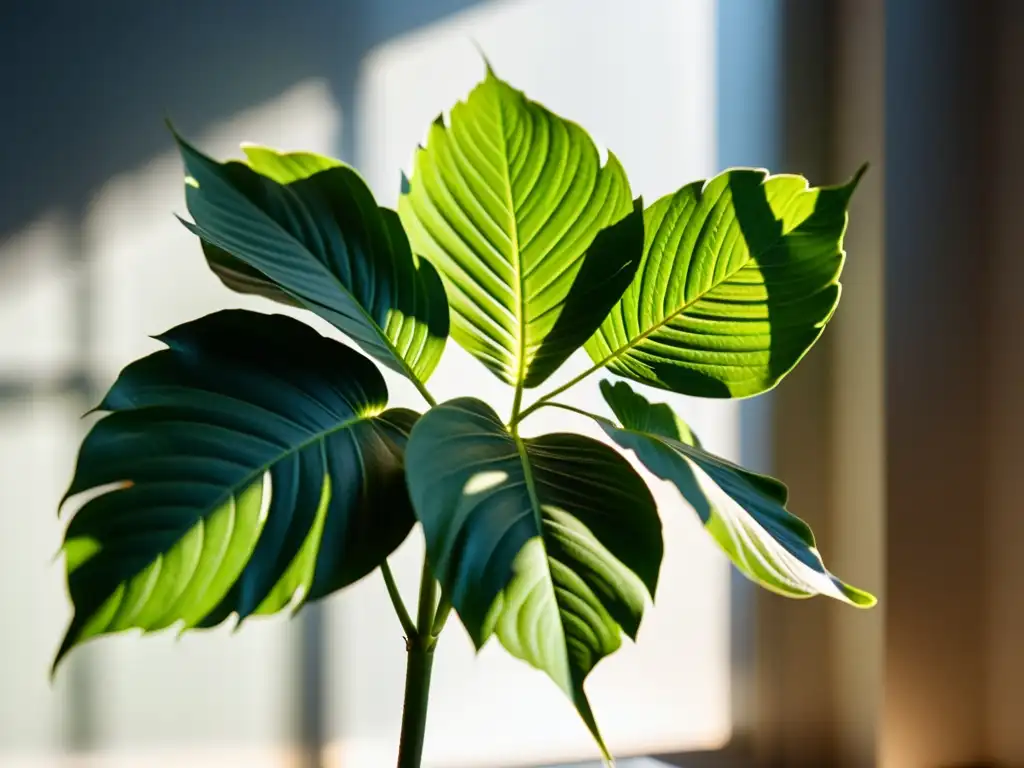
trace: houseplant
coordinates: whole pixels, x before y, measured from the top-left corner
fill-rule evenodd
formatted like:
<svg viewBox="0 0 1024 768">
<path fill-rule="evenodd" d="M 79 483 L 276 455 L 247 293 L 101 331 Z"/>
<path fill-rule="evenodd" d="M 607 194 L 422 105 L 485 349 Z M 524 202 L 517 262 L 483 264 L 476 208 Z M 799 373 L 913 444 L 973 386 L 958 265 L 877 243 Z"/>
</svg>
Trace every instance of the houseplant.
<svg viewBox="0 0 1024 768">
<path fill-rule="evenodd" d="M 223 310 L 160 335 L 164 349 L 126 366 L 97 409 L 108 412 L 86 435 L 66 498 L 89 495 L 68 522 L 63 550 L 74 614 L 54 664 L 89 638 L 129 629 L 202 628 L 284 610 L 324 597 L 380 569 L 407 640 L 407 679 L 398 766 L 420 765 L 434 647 L 453 611 L 479 648 L 494 634 L 510 653 L 547 673 L 572 702 L 610 761 L 583 687 L 591 668 L 637 633 L 646 602 L 655 596 L 662 551 L 661 527 L 652 494 L 617 446 L 676 487 L 739 570 L 761 585 L 789 597 L 829 596 L 865 608 L 875 600 L 826 571 L 807 525 L 786 510 L 786 486 L 711 455 L 669 405 L 651 402 L 632 385 L 710 398 L 753 396 L 773 388 L 815 343 L 838 304 L 847 208 L 860 174 L 839 187 L 810 188 L 802 177 L 739 168 L 688 185 L 648 206 L 634 198 L 624 169 L 610 151 L 604 163 L 585 130 L 526 98 L 488 69 L 482 82 L 429 131 L 395 211 L 379 207 L 355 169 L 329 157 L 246 146 L 244 161 L 214 162 L 175 134 L 184 162 L 188 228 L 197 236 L 210 268 L 230 288 L 310 310 L 345 334 L 352 346 L 329 339 L 289 316 Z M 427 385 L 450 336 L 514 391 L 511 412 L 503 416 L 472 394 L 437 404 Z M 386 559 L 419 523 L 427 546 L 416 615 L 405 606 Z M 524 437 L 519 425 L 542 408 L 562 408 L 598 422 L 610 443 L 571 433 Z M 585 412 L 564 399 L 570 388 L 602 370 L 619 378 L 599 383 L 614 419 Z M 405 375 L 423 397 L 423 412 L 389 407 L 379 364 Z M 580 346 L 594 364 L 565 384 L 525 401 Z"/>
</svg>

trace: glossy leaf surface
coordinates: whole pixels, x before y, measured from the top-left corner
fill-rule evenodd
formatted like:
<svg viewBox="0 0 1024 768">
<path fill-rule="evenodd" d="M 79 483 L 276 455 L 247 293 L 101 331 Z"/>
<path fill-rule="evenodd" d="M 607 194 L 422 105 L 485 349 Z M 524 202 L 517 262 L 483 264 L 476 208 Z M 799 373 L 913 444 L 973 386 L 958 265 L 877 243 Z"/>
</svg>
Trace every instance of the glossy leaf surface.
<svg viewBox="0 0 1024 768">
<path fill-rule="evenodd" d="M 871 607 L 876 598 L 839 580 L 825 568 L 808 525 L 786 509 L 787 495 L 785 486 L 773 478 L 753 473 L 703 450 L 685 423 L 665 404 L 651 404 L 622 381 L 613 385 L 602 381 L 601 391 L 623 428 L 600 421 L 606 432 L 623 448 L 630 449 L 653 474 L 674 484 L 687 502 L 692 506 L 707 530 L 744 575 L 769 590 L 788 597 L 798 598 L 825 595 L 859 607 Z"/>
<path fill-rule="evenodd" d="M 536 387 L 591 335 L 630 282 L 639 262 L 643 236 L 640 215 L 629 216 L 632 209 L 629 183 L 619 161 L 610 153 L 603 167 L 596 147 L 583 129 L 524 96 L 488 70 L 484 80 L 452 110 L 448 126 L 440 118 L 431 126 L 426 146 L 417 150 L 413 175 L 400 201 L 399 211 L 415 252 L 432 261 L 442 273 L 452 310 L 454 338 L 502 380 L 514 386 Z M 615 233 L 598 238 L 599 231 L 626 218 Z"/>
<path fill-rule="evenodd" d="M 803 177 L 787 175 L 769 176 L 763 170 L 731 170 L 705 182 L 695 182 L 657 201 L 645 211 L 645 240 L 643 260 L 631 285 L 585 347 L 594 362 L 617 374 L 645 384 L 684 394 L 707 397 L 746 397 L 771 389 L 790 371 L 815 342 L 835 310 L 840 294 L 839 278 L 844 258 L 842 240 L 847 221 L 847 206 L 860 175 L 841 187 L 809 188 Z"/>
<path fill-rule="evenodd" d="M 222 312 L 176 327 L 159 338 L 168 347 L 126 367 L 99 407 L 111 412 L 94 426 L 83 443 L 68 496 L 96 491 L 69 521 L 64 547 L 74 616 L 58 658 L 89 637 L 134 628 L 152 631 L 178 624 L 184 628 L 216 625 L 234 612 L 240 617 L 272 613 L 328 594 L 370 573 L 404 539 L 415 522 L 404 481 L 403 448 L 417 414 L 403 409 L 386 410 L 387 391 L 379 370 L 360 354 L 287 317 L 234 310 Z"/>
<path fill-rule="evenodd" d="M 177 138 L 186 169 L 186 200 L 195 224 L 185 224 L 202 239 L 210 266 L 230 288 L 307 307 L 341 330 L 369 354 L 391 368 L 419 382 L 425 381 L 436 367 L 448 335 L 449 314 L 443 286 L 435 268 L 413 256 L 396 212 L 377 206 L 367 185 L 351 167 L 311 153 L 281 153 L 262 147 L 246 147 L 248 162 L 217 163 Z"/>
<path fill-rule="evenodd" d="M 661 526 L 651 494 L 628 462 L 611 447 L 583 435 L 557 433 L 525 440 L 511 435 L 491 408 L 477 399 L 459 398 L 432 409 L 417 424 L 408 443 L 407 477 L 414 506 L 426 537 L 428 561 L 478 649 L 494 633 L 509 652 L 547 673 L 573 701 L 599 743 L 599 732 L 582 687 L 593 666 L 621 645 L 620 632 L 635 638 L 647 597 L 655 592 L 662 553 Z"/>
</svg>

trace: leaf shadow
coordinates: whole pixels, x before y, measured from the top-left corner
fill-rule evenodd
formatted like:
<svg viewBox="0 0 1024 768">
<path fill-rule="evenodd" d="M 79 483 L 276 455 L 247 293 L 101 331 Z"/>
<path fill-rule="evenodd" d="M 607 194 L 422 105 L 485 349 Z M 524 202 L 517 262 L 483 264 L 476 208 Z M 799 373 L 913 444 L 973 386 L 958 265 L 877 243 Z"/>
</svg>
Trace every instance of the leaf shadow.
<svg viewBox="0 0 1024 768">
<path fill-rule="evenodd" d="M 544 339 L 532 361 L 524 386 L 528 388 L 538 386 L 591 337 L 632 282 L 641 262 L 644 244 L 643 198 L 637 198 L 633 204 L 633 210 L 623 218 L 599 231 L 587 250 L 557 319 Z"/>
<path fill-rule="evenodd" d="M 822 332 L 836 305 L 840 290 L 838 279 L 842 264 L 841 252 L 834 257 L 798 247 L 807 241 L 802 236 L 844 229 L 846 208 L 856 177 L 850 185 L 807 190 L 798 194 L 814 196 L 811 211 L 789 230 L 785 221 L 786 211 L 778 215 L 771 205 L 764 171 L 750 170 L 731 173 L 728 184 L 738 225 L 749 250 L 757 264 L 767 292 L 767 312 L 771 335 L 768 364 L 768 377 L 773 386 L 797 364 Z"/>
</svg>

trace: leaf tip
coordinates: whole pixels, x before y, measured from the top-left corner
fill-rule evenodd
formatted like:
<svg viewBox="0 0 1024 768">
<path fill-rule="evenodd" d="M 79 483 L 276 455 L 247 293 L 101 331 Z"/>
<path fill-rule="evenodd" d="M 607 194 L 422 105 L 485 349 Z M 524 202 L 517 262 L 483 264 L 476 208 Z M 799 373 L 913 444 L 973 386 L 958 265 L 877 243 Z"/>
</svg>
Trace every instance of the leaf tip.
<svg viewBox="0 0 1024 768">
<path fill-rule="evenodd" d="M 870 162 L 864 162 L 855 173 L 849 184 L 850 188 L 855 188 L 863 177 L 866 174 L 870 167 Z"/>
<path fill-rule="evenodd" d="M 604 739 L 597 724 L 592 708 L 581 684 L 577 684 L 575 694 L 573 698 L 578 712 L 599 748 L 604 765 L 614 768 L 615 760 Z"/>
<path fill-rule="evenodd" d="M 175 218 L 187 229 L 193 234 L 200 238 L 201 236 L 198 227 L 194 223 L 187 220 L 178 214 L 174 214 Z M 186 177 L 186 183 L 188 183 L 187 179 L 192 177 Z"/>
<path fill-rule="evenodd" d="M 476 49 L 485 66 L 485 77 L 498 79 L 489 60 L 480 42 L 475 38 L 470 38 L 471 43 Z"/>
<path fill-rule="evenodd" d="M 858 187 L 860 182 L 870 168 L 870 162 L 864 162 L 846 183 L 838 187 L 841 193 L 845 193 L 845 197 L 848 202 Z"/>
<path fill-rule="evenodd" d="M 169 117 L 165 116 L 164 122 L 167 129 L 171 134 L 174 141 L 178 148 L 180 153 L 184 156 L 190 153 L 197 153 L 197 151 L 182 135 L 177 129 Z"/>
<path fill-rule="evenodd" d="M 870 609 L 876 606 L 878 602 L 877 597 L 872 593 L 844 584 L 841 589 L 848 601 L 853 607 L 861 609 Z"/>
<path fill-rule="evenodd" d="M 165 114 L 164 119 L 164 124 L 168 131 L 169 131 L 176 141 L 183 141 L 179 133 L 175 127 L 172 120 L 168 114 Z"/>
<path fill-rule="evenodd" d="M 74 625 L 72 621 L 72 626 L 69 627 L 64 637 L 51 665 L 49 673 L 49 681 L 52 686 L 56 679 L 57 674 L 64 660 L 75 645 L 75 641 L 72 636 Z"/>
</svg>

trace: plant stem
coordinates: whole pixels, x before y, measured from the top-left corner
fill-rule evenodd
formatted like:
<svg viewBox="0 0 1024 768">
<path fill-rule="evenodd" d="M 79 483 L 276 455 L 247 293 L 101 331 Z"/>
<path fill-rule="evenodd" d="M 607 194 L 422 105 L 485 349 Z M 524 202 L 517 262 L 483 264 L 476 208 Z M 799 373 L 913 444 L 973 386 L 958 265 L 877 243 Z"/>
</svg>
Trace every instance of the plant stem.
<svg viewBox="0 0 1024 768">
<path fill-rule="evenodd" d="M 430 569 L 425 556 L 422 568 L 417 619 L 417 634 L 425 640 L 429 638 L 434 616 L 436 612 L 437 603 L 438 585 Z"/>
<path fill-rule="evenodd" d="M 408 652 L 404 701 L 404 706 L 397 768 L 420 768 L 422 755 L 428 705 L 430 679 L 434 653 L 433 647 L 427 648 L 419 643 L 411 643 Z"/>
<path fill-rule="evenodd" d="M 406 634 L 407 662 L 403 710 L 397 768 L 420 768 L 425 734 L 431 674 L 436 643 L 451 607 L 443 597 L 438 605 L 438 585 L 424 555 L 416 621 L 414 625 L 403 602 L 386 560 L 381 567 L 388 592 Z M 436 407 L 437 402 L 416 375 L 409 377 L 430 408 Z"/>
<path fill-rule="evenodd" d="M 414 635 L 407 639 L 407 665 L 403 712 L 397 768 L 420 768 L 428 707 L 430 679 L 437 637 L 434 632 L 437 609 L 437 596 L 438 586 L 425 558 L 421 578 L 416 630 Z"/>
<path fill-rule="evenodd" d="M 431 630 L 431 635 L 435 641 L 442 631 L 452 607 L 451 603 L 446 596 L 442 595 L 436 612 Z"/>
<path fill-rule="evenodd" d="M 418 378 L 412 376 L 410 379 L 414 386 L 430 407 L 436 406 L 437 402 L 424 385 Z"/>
<path fill-rule="evenodd" d="M 582 381 L 603 366 L 603 364 L 595 364 L 580 374 L 574 377 L 564 384 L 549 392 L 526 408 L 520 411 L 515 408 L 512 419 L 512 426 L 515 426 L 533 412 L 546 404 L 552 398 L 564 392 Z"/>
<path fill-rule="evenodd" d="M 403 601 L 391 570 L 386 560 L 380 566 L 388 593 L 404 632 L 406 633 L 407 640 L 416 634 L 416 627 Z"/>
<path fill-rule="evenodd" d="M 520 419 L 520 411 L 522 404 L 523 388 L 521 383 L 516 386 L 513 400 L 511 416 L 510 415 L 509 426 L 513 432 Z"/>
<path fill-rule="evenodd" d="M 579 408 L 570 405 L 557 402 L 547 401 L 537 403 L 538 407 L 545 406 L 563 410 L 587 417 L 598 422 L 608 423 L 608 419 L 601 416 Z"/>
</svg>

